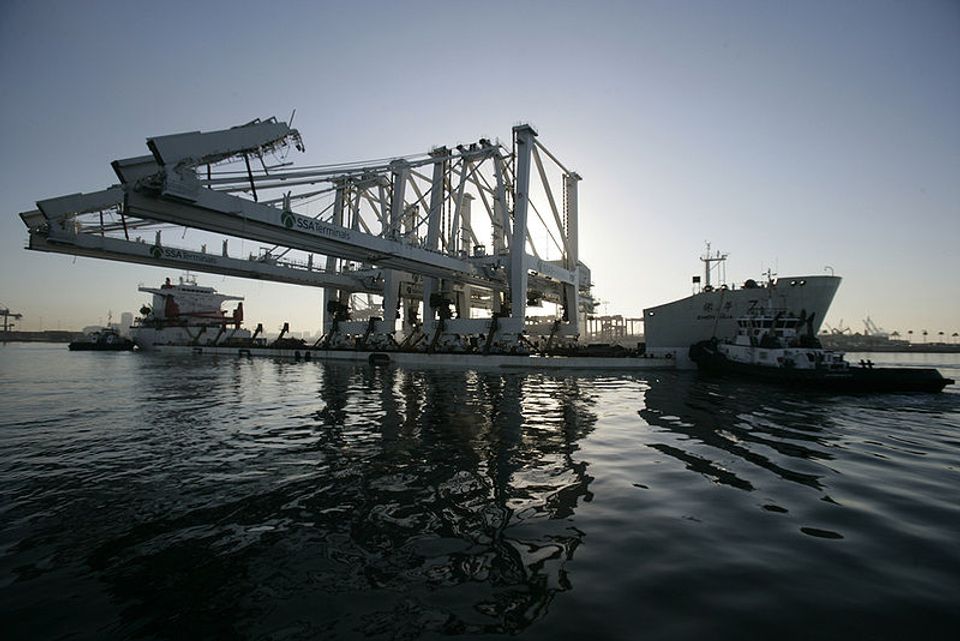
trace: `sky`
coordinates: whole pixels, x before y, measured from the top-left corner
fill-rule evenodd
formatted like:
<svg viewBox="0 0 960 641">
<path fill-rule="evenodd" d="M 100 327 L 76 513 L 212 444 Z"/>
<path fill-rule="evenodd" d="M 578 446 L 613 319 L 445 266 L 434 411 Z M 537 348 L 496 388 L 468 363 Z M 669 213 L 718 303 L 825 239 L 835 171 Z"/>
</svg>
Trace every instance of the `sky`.
<svg viewBox="0 0 960 641">
<path fill-rule="evenodd" d="M 293 158 L 299 164 L 320 164 L 405 155 L 482 137 L 508 139 L 515 123 L 533 123 L 543 143 L 584 178 L 580 185 L 581 259 L 590 266 L 603 312 L 640 316 L 643 308 L 688 295 L 706 242 L 728 254 L 727 277 L 738 282 L 770 269 L 783 276 L 834 273 L 844 278 L 826 322 L 861 330 L 866 316 L 888 330 L 960 332 L 960 3 L 955 0 L 591 2 L 61 2 L 4 0 L 0 7 L 0 305 L 24 314 L 21 329 L 78 329 L 149 302 L 136 288 L 180 275 L 165 269 L 26 251 L 26 230 L 18 216 L 40 199 L 103 188 L 116 182 L 109 161 L 146 153 L 145 138 L 184 131 L 214 130 L 272 116 L 286 121 L 293 110 L 308 151 Z M 246 318 L 273 330 L 288 320 L 296 331 L 317 331 L 322 297 L 320 290 L 201 274 L 198 282 L 245 297 Z"/>
</svg>

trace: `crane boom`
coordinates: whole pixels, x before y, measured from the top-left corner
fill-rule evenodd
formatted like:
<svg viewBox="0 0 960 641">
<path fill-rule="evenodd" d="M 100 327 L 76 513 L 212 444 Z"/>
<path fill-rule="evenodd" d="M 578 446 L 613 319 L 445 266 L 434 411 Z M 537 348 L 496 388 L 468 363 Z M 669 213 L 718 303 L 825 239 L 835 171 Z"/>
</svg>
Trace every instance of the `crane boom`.
<svg viewBox="0 0 960 641">
<path fill-rule="evenodd" d="M 354 292 L 383 295 L 383 332 L 392 333 L 399 319 L 407 330 L 421 307 L 423 331 L 431 332 L 446 305 L 457 304 L 457 318 L 446 317 L 445 332 L 485 325 L 471 320 L 471 308 L 492 309 L 505 344 L 519 340 L 524 330 L 526 305 L 546 300 L 563 308 L 561 327 L 550 335 L 576 337 L 584 313 L 592 308 L 589 271 L 578 259 L 577 174 L 568 171 L 537 139 L 537 133 L 528 125 L 515 126 L 510 148 L 482 138 L 475 144 L 433 148 L 429 153 L 371 162 L 289 169 L 284 161 L 268 169 L 263 157 L 291 146 L 305 150 L 299 132 L 274 118 L 216 131 L 184 133 L 147 138 L 148 154 L 111 162 L 120 183 L 98 191 L 37 200 L 37 210 L 20 214 L 30 233 L 29 249 L 285 282 L 324 288 L 329 309 L 340 309 Z M 161 244 L 159 231 L 152 245 L 130 232 L 172 225 L 225 237 L 222 255 Z M 257 260 L 228 256 L 225 245 L 231 237 L 273 244 Z M 552 238 L 561 255 L 557 260 L 543 260 L 533 237 Z M 545 219 L 532 201 L 533 193 L 544 194 L 554 217 Z M 544 157 L 561 170 L 561 185 L 551 188 Z M 489 223 L 493 252 L 479 242 L 478 227 Z M 546 232 L 532 235 L 527 215 L 532 208 Z M 318 213 L 310 210 L 310 204 L 326 197 L 333 201 Z M 470 215 L 471 202 L 482 204 L 488 219 Z M 286 256 L 289 252 L 308 254 L 309 265 Z M 322 269 L 313 267 L 313 255 L 326 256 Z M 552 194 L 563 192 L 563 212 Z M 532 178 L 539 178 L 542 189 L 530 190 Z M 330 313 L 324 313 L 324 327 L 332 327 Z M 254 171 L 250 159 L 259 160 L 262 170 Z"/>
</svg>

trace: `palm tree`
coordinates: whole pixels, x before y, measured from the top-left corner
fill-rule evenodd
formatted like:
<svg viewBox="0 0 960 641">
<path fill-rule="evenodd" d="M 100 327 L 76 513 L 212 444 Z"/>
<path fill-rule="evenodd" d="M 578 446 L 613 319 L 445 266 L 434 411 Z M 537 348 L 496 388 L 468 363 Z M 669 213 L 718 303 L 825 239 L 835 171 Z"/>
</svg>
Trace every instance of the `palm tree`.
<svg viewBox="0 0 960 641">
<path fill-rule="evenodd" d="M 908 330 L 908 341 L 912 343 L 912 337 L 913 333 L 914 333 L 912 329 L 910 330 Z"/>
<path fill-rule="evenodd" d="M 938 334 L 941 338 L 940 337 L 939 343 L 941 343 L 942 345 L 943 341 L 944 331 L 939 331 Z"/>
<path fill-rule="evenodd" d="M 926 338 L 928 334 L 928 332 L 925 328 L 924 330 L 922 330 L 923 339 L 923 343 L 926 343 Z"/>
<path fill-rule="evenodd" d="M 954 332 L 952 335 L 952 336 L 955 340 L 954 341 L 955 343 L 959 342 L 957 340 L 960 335 L 958 332 Z"/>
</svg>

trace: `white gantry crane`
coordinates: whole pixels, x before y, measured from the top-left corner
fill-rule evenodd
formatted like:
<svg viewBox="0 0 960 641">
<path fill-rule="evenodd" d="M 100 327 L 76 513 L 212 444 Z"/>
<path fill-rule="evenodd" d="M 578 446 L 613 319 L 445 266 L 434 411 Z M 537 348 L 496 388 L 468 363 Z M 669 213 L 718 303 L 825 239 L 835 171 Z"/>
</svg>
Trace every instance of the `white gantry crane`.
<svg viewBox="0 0 960 641">
<path fill-rule="evenodd" d="M 427 153 L 374 162 L 294 168 L 284 157 L 291 147 L 304 151 L 299 132 L 271 118 L 220 131 L 188 133 L 148 138 L 149 155 L 117 160 L 111 163 L 120 183 L 100 191 L 37 201 L 37 210 L 20 214 L 29 231 L 29 249 L 304 285 L 324 288 L 323 339 L 330 347 L 358 342 L 384 346 L 416 343 L 436 349 L 467 340 L 482 340 L 486 349 L 515 350 L 531 339 L 576 340 L 592 303 L 589 271 L 578 256 L 578 177 L 540 143 L 536 131 L 528 125 L 514 126 L 509 147 L 483 138 L 471 144 L 436 148 Z M 162 235 L 182 229 L 207 241 L 198 248 L 169 245 Z M 230 255 L 229 248 L 245 241 L 263 243 L 258 252 L 247 256 Z M 527 319 L 527 306 L 553 305 L 554 316 Z M 354 295 L 367 298 L 362 319 L 352 319 Z M 369 295 L 380 297 L 379 315 L 370 312 Z M 547 239 L 551 246 L 538 248 L 533 238 Z M 210 242 L 220 251 L 206 251 Z"/>
</svg>

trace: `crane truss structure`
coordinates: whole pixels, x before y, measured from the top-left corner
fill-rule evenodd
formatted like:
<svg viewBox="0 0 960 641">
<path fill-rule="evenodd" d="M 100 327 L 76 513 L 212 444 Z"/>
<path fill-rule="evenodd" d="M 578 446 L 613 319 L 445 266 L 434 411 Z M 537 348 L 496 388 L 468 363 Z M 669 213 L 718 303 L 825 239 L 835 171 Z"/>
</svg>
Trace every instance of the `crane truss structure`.
<svg viewBox="0 0 960 641">
<path fill-rule="evenodd" d="M 327 347 L 355 345 L 360 336 L 373 347 L 386 348 L 416 339 L 430 349 L 444 349 L 472 337 L 499 351 L 515 351 L 531 339 L 575 341 L 593 306 L 589 269 L 578 259 L 578 175 L 566 169 L 538 140 L 537 132 L 529 125 L 514 126 L 510 147 L 483 138 L 471 144 L 434 148 L 428 153 L 372 162 L 295 168 L 283 159 L 291 147 L 304 151 L 299 132 L 273 118 L 219 131 L 187 133 L 148 138 L 149 154 L 111 163 L 120 183 L 100 191 L 37 201 L 37 210 L 19 214 L 29 230 L 29 249 L 319 287 L 324 288 L 323 329 Z M 161 237 L 173 227 L 222 245 L 222 252 L 172 246 Z M 355 321 L 351 313 L 362 306 L 356 296 L 381 297 L 379 315 Z M 231 256 L 228 249 L 237 239 L 267 244 L 255 255 Z M 554 305 L 554 317 L 527 318 L 527 306 Z"/>
</svg>

